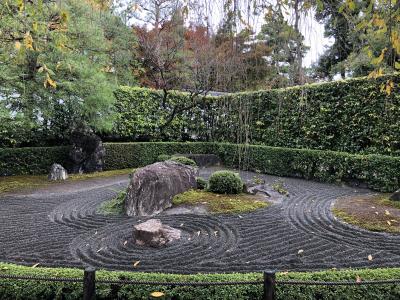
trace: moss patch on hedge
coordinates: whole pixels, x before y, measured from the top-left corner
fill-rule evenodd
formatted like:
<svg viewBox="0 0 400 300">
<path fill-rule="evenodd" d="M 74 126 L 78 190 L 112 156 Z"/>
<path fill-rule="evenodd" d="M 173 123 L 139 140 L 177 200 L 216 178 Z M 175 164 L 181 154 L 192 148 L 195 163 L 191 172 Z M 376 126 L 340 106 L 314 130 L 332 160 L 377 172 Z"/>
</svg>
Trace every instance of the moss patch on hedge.
<svg viewBox="0 0 400 300">
<path fill-rule="evenodd" d="M 387 195 L 362 195 L 364 196 L 347 197 L 339 199 L 332 210 L 335 216 L 345 222 L 371 231 L 395 233 L 400 233 L 400 203 L 388 200 Z"/>
<path fill-rule="evenodd" d="M 266 207 L 270 204 L 258 196 L 245 194 L 237 194 L 233 195 L 225 194 L 216 194 L 211 192 L 199 190 L 191 190 L 175 196 L 172 201 L 174 205 L 180 205 L 184 204 L 191 205 L 202 205 L 206 206 L 207 210 L 212 213 L 217 214 L 222 214 L 243 213 L 250 212 L 262 208 Z"/>
<path fill-rule="evenodd" d="M 108 171 L 98 172 L 83 174 L 69 174 L 69 178 L 65 181 L 51 181 L 47 179 L 47 175 L 28 175 L 8 176 L 4 176 L 0 177 L 0 193 L 21 191 L 22 190 L 32 190 L 50 185 L 57 184 L 62 184 L 67 183 L 73 181 L 77 181 L 98 178 L 103 178 L 129 174 L 133 171 L 131 167 L 127 169 L 114 170 Z"/>
</svg>

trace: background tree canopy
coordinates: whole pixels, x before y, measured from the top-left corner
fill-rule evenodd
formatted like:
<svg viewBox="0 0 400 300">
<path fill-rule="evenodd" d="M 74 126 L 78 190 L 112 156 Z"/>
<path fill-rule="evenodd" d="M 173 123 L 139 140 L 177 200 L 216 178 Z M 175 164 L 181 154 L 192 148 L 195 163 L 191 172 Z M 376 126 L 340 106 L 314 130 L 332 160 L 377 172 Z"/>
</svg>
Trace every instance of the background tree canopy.
<svg viewBox="0 0 400 300">
<path fill-rule="evenodd" d="M 221 0 L 217 1 L 203 0 L 3 0 L 0 5 L 0 147 L 10 147 L 67 143 L 70 130 L 77 123 L 86 122 L 100 134 L 117 127 L 115 120 L 122 114 L 115 105 L 114 91 L 120 86 L 137 86 L 154 88 L 162 90 L 150 107 L 164 117 L 156 121 L 158 134 L 165 137 L 178 123 L 177 116 L 207 106 L 205 97 L 210 91 L 231 92 L 278 88 L 334 79 L 367 75 L 372 78 L 400 70 L 400 0 Z M 319 40 L 307 41 L 304 28 L 317 22 L 324 25 L 324 34 L 333 41 L 313 66 L 305 64 L 304 59 L 309 50 L 307 43 L 320 43 Z M 390 95 L 394 90 L 396 83 L 389 79 L 381 84 L 381 89 Z M 182 90 L 189 93 L 185 101 L 176 101 L 173 90 Z M 138 107 L 149 109 L 141 99 Z"/>
<path fill-rule="evenodd" d="M 70 127 L 78 120 L 86 122 L 98 130 L 108 129 L 112 126 L 113 110 L 113 91 L 118 84 L 135 84 L 136 61 L 133 52 L 135 40 L 129 28 L 124 25 L 121 20 L 109 12 L 100 10 L 84 1 L 68 0 L 59 5 L 51 1 L 38 0 L 33 1 L 5 0 L 0 5 L 0 39 L 1 43 L 0 62 L 0 109 L 2 117 L 7 118 L 9 122 L 0 124 L 0 133 L 5 135 L 10 146 L 15 142 L 15 137 L 20 135 L 20 131 L 25 132 L 24 141 L 28 143 L 41 136 L 45 139 L 63 140 Z"/>
</svg>

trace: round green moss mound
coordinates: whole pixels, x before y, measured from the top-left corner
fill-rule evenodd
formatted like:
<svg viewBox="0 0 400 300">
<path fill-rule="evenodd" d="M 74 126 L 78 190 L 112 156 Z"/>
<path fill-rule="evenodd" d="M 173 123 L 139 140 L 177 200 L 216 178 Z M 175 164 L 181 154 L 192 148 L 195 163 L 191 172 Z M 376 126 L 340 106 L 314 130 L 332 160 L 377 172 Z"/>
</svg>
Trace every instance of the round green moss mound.
<svg viewBox="0 0 400 300">
<path fill-rule="evenodd" d="M 196 177 L 197 189 L 204 190 L 207 188 L 207 180 L 203 179 L 205 178 L 200 177 Z"/>
<path fill-rule="evenodd" d="M 238 174 L 231 171 L 217 171 L 212 174 L 209 180 L 209 190 L 212 192 L 222 194 L 240 194 L 243 190 L 243 184 L 242 180 Z"/>
<path fill-rule="evenodd" d="M 197 165 L 195 161 L 189 158 L 182 156 L 175 156 L 177 157 L 173 157 L 168 160 L 170 160 L 187 165 L 195 167 L 197 167 Z"/>
<path fill-rule="evenodd" d="M 170 159 L 171 157 L 170 155 L 162 154 L 158 156 L 156 161 L 158 162 L 162 162 Z"/>
</svg>

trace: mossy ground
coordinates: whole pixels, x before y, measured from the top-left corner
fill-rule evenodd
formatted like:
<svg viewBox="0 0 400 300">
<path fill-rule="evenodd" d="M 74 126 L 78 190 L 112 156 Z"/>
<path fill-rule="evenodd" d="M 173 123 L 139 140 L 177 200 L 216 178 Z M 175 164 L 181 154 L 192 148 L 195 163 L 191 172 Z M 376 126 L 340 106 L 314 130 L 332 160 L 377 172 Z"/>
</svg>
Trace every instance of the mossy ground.
<svg viewBox="0 0 400 300">
<path fill-rule="evenodd" d="M 30 190 L 46 186 L 52 184 L 62 184 L 67 182 L 97 178 L 101 178 L 129 174 L 133 171 L 130 167 L 129 169 L 112 170 L 108 171 L 90 173 L 86 174 L 70 174 L 68 179 L 65 181 L 50 181 L 47 179 L 47 175 L 30 175 L 8 176 L 0 177 L 0 193 L 20 191 L 21 190 Z"/>
<path fill-rule="evenodd" d="M 103 202 L 98 209 L 98 213 L 105 215 L 122 215 L 124 212 L 124 208 L 126 193 L 126 191 L 120 191 L 117 196 L 112 199 L 108 201 Z"/>
<path fill-rule="evenodd" d="M 184 204 L 191 205 L 204 205 L 210 213 L 220 214 L 225 213 L 243 213 L 253 211 L 262 208 L 266 207 L 270 204 L 258 196 L 245 194 L 232 195 L 224 194 L 218 194 L 206 191 L 198 190 L 190 190 L 186 192 L 178 195 L 174 197 L 173 202 L 174 205 L 180 205 Z"/>
<path fill-rule="evenodd" d="M 373 196 L 361 196 L 339 199 L 332 210 L 335 216 L 347 223 L 372 231 L 381 232 L 400 233 L 400 202 L 392 201 L 388 199 L 388 195 L 375 195 Z"/>
</svg>

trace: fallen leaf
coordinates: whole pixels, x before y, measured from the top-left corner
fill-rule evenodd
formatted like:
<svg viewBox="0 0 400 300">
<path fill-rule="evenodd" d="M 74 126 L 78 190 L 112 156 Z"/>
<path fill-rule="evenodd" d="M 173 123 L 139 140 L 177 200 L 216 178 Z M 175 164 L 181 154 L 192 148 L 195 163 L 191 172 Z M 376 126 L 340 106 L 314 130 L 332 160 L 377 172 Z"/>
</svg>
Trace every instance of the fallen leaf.
<svg viewBox="0 0 400 300">
<path fill-rule="evenodd" d="M 125 241 L 124 244 L 124 246 L 126 246 L 128 242 L 129 241 Z"/>
<path fill-rule="evenodd" d="M 201 232 L 200 230 L 199 232 L 198 230 L 197 235 L 200 236 Z"/>
<path fill-rule="evenodd" d="M 239 218 L 244 218 L 240 215 L 238 215 Z"/>
<path fill-rule="evenodd" d="M 360 277 L 357 275 L 356 280 L 357 283 L 360 283 L 362 281 Z"/>
<path fill-rule="evenodd" d="M 157 292 L 153 292 L 149 295 L 156 298 L 162 297 L 166 294 L 165 293 L 156 291 Z"/>
<path fill-rule="evenodd" d="M 375 212 L 376 215 L 379 215 L 379 212 Z"/>
<path fill-rule="evenodd" d="M 387 210 L 385 210 L 385 214 L 388 215 L 390 215 L 390 212 Z"/>
<path fill-rule="evenodd" d="M 182 223 L 181 222 L 180 227 L 183 227 L 184 225 L 184 223 Z"/>
<path fill-rule="evenodd" d="M 218 232 L 219 231 L 214 231 L 214 235 L 217 236 Z"/>
<path fill-rule="evenodd" d="M 368 260 L 370 261 L 374 260 L 373 259 L 372 255 L 368 255 Z"/>
<path fill-rule="evenodd" d="M 391 226 L 391 222 L 389 221 L 387 221 L 387 223 L 390 227 Z"/>
<path fill-rule="evenodd" d="M 288 275 L 290 273 L 287 271 L 280 273 L 283 275 Z"/>
<path fill-rule="evenodd" d="M 371 208 L 375 209 L 376 207 L 375 206 L 371 206 Z"/>
<path fill-rule="evenodd" d="M 101 248 L 97 250 L 97 254 L 98 253 L 102 250 L 104 249 L 102 248 Z"/>
<path fill-rule="evenodd" d="M 139 265 L 140 261 L 136 261 L 133 263 L 133 267 L 137 267 Z"/>
<path fill-rule="evenodd" d="M 302 255 L 304 251 L 305 250 L 302 249 L 298 250 L 298 255 Z"/>
<path fill-rule="evenodd" d="M 398 223 L 398 221 L 394 219 L 390 220 L 391 222 Z"/>
<path fill-rule="evenodd" d="M 32 268 L 36 268 L 40 263 L 37 263 L 33 265 Z"/>
</svg>

